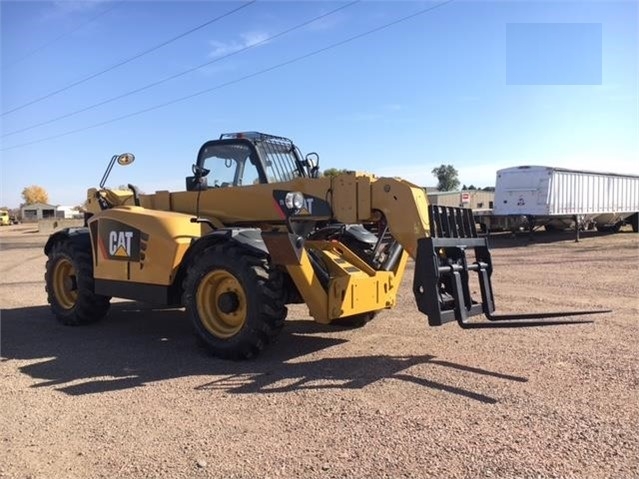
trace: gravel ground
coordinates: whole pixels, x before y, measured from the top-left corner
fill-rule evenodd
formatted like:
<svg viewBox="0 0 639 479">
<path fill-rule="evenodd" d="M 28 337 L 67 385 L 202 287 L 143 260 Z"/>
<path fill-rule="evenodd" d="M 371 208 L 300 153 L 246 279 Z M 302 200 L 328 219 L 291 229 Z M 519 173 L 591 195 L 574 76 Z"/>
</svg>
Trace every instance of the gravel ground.
<svg viewBox="0 0 639 479">
<path fill-rule="evenodd" d="M 71 478 L 338 477 L 531 477 L 620 478 L 639 477 L 639 323 L 639 236 L 627 231 L 614 235 L 585 234 L 578 244 L 568 235 L 539 233 L 532 238 L 494 238 L 494 282 L 498 309 L 502 311 L 526 311 L 612 308 L 612 314 L 585 317 L 591 323 L 530 328 L 463 330 L 451 324 L 430 329 L 417 311 L 411 294 L 412 265 L 407 272 L 397 309 L 386 311 L 363 329 L 353 330 L 315 325 L 302 306 L 291 307 L 288 324 L 276 343 L 254 362 L 230 362 L 213 359 L 198 347 L 182 310 L 164 310 L 128 301 L 117 302 L 103 323 L 74 329 L 59 325 L 49 312 L 44 291 L 42 246 L 47 238 L 21 225 L 0 230 L 1 377 L 0 478 Z"/>
</svg>

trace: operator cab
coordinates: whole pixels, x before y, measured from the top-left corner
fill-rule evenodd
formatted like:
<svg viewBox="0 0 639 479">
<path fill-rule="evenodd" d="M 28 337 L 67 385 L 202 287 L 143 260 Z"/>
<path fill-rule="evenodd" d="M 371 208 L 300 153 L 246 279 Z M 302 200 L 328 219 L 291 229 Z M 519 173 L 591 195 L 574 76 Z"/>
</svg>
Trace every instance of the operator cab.
<svg viewBox="0 0 639 479">
<path fill-rule="evenodd" d="M 256 132 L 224 133 L 219 139 L 206 142 L 200 149 L 196 163 L 193 167 L 193 176 L 187 177 L 186 186 L 189 191 L 236 186 L 247 186 L 259 184 L 287 182 L 299 177 L 318 177 L 318 154 L 310 153 L 303 158 L 299 149 L 290 139 Z"/>
</svg>

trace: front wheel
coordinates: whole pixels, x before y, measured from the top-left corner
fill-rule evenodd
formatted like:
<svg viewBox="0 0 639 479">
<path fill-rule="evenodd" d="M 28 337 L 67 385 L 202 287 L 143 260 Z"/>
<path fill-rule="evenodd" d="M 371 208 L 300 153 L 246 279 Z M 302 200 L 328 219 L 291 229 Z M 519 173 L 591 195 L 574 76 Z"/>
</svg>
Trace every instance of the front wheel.
<svg viewBox="0 0 639 479">
<path fill-rule="evenodd" d="M 287 312 L 284 302 L 283 280 L 280 272 L 270 267 L 266 259 L 248 255 L 238 246 L 230 243 L 210 246 L 189 266 L 184 284 L 183 304 L 198 336 L 212 353 L 219 357 L 230 359 L 246 359 L 257 355 L 282 330 Z"/>
<path fill-rule="evenodd" d="M 47 296 L 52 312 L 62 324 L 74 326 L 92 323 L 101 319 L 108 313 L 110 297 L 98 295 L 93 292 L 94 288 L 93 267 L 91 251 L 84 249 L 81 245 L 68 240 L 64 240 L 54 244 L 48 254 L 48 260 L 46 264 L 45 280 Z"/>
</svg>

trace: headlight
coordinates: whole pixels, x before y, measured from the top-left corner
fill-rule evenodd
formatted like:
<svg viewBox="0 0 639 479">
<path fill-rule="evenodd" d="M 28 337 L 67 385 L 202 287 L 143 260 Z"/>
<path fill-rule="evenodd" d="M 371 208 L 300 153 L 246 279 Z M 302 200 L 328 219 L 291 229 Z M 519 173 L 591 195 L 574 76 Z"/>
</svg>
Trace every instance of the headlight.
<svg viewBox="0 0 639 479">
<path fill-rule="evenodd" d="M 303 207 L 304 203 L 304 198 L 301 192 L 288 192 L 285 197 L 285 203 L 286 207 L 290 210 L 299 210 Z"/>
</svg>

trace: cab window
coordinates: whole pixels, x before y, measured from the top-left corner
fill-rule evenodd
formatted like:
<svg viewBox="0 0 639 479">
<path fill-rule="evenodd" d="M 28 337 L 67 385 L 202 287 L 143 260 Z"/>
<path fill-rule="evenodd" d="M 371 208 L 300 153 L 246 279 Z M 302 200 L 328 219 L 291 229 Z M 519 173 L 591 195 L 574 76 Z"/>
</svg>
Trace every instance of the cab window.
<svg viewBox="0 0 639 479">
<path fill-rule="evenodd" d="M 259 183 L 259 176 L 257 170 L 250 157 L 251 151 L 247 145 L 239 144 L 218 144 L 208 146 L 202 151 L 203 167 L 210 170 L 208 177 L 208 182 L 209 188 L 250 185 Z"/>
<path fill-rule="evenodd" d="M 275 182 L 287 182 L 304 175 L 300 171 L 294 149 L 293 145 L 288 140 L 283 141 L 278 138 L 270 138 L 267 140 L 258 142 L 256 146 L 263 160 L 269 184 Z"/>
</svg>

